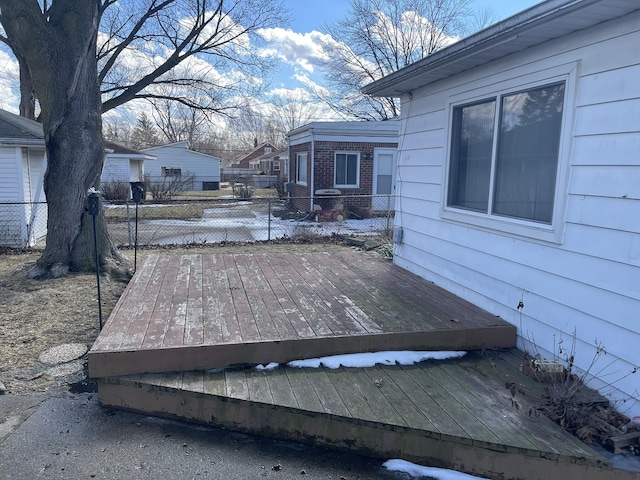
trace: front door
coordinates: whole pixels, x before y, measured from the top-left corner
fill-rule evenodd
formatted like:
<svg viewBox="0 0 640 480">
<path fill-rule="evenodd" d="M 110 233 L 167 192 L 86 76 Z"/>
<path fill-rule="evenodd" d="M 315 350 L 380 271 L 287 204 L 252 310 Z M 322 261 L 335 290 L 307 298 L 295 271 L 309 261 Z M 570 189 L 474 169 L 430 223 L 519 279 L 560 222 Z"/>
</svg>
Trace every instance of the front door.
<svg viewBox="0 0 640 480">
<path fill-rule="evenodd" d="M 374 149 L 374 156 L 373 181 L 373 194 L 372 209 L 375 211 L 389 211 L 394 209 L 395 203 L 395 178 L 397 153 L 397 149 Z"/>
</svg>

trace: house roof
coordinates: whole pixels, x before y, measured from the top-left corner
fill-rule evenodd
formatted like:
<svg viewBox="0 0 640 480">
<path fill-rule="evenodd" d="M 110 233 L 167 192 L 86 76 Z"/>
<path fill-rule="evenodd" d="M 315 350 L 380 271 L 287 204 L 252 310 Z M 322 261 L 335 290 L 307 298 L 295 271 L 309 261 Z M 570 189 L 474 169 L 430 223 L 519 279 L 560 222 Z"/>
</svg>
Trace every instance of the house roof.
<svg viewBox="0 0 640 480">
<path fill-rule="evenodd" d="M 42 124 L 9 112 L 5 110 L 0 109 L 0 145 L 44 145 L 44 136 Z"/>
<path fill-rule="evenodd" d="M 279 158 L 283 158 L 288 156 L 288 149 L 285 149 L 281 150 L 275 151 L 262 155 L 259 159 L 259 160 L 263 160 L 274 159 L 277 157 Z"/>
<path fill-rule="evenodd" d="M 140 150 L 143 152 L 151 152 L 151 154 L 155 156 L 154 152 L 155 152 L 169 148 L 182 148 L 188 151 L 189 154 L 205 157 L 213 160 L 217 160 L 222 162 L 222 158 L 189 149 L 189 142 L 185 141 L 176 142 L 147 148 Z"/>
<path fill-rule="evenodd" d="M 639 0 L 548 0 L 523 11 L 455 43 L 362 88 L 362 93 L 377 96 L 395 97 L 411 92 L 415 89 L 452 76 L 475 67 L 542 43 L 625 15 L 640 9 Z"/>
<path fill-rule="evenodd" d="M 398 135 L 399 129 L 399 124 L 397 120 L 387 120 L 385 121 L 353 121 L 331 122 L 313 122 L 292 130 L 288 133 L 288 137 L 294 137 L 302 133 L 309 131 L 326 135 L 351 136 L 374 135 Z"/>
<path fill-rule="evenodd" d="M 117 143 L 109 141 L 104 141 L 103 143 L 108 155 L 132 158 L 152 159 L 156 157 L 155 156 L 139 151 Z"/>
<path fill-rule="evenodd" d="M 270 147 L 273 151 L 277 150 L 275 146 L 268 142 L 264 142 L 256 147 L 248 153 L 242 155 L 235 159 L 233 163 L 235 164 L 247 159 L 251 159 L 256 158 L 260 156 L 265 147 Z"/>
</svg>

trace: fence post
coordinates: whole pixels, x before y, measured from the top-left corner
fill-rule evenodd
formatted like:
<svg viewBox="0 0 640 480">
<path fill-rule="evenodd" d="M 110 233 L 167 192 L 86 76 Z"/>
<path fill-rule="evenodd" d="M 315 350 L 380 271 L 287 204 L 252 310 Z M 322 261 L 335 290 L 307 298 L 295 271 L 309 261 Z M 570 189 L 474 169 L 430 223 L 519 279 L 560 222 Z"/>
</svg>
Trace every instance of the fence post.
<svg viewBox="0 0 640 480">
<path fill-rule="evenodd" d="M 268 198 L 268 239 L 266 240 L 270 241 L 271 239 L 271 198 Z"/>
<path fill-rule="evenodd" d="M 131 226 L 130 209 L 129 200 L 127 197 L 126 204 L 126 212 L 127 220 L 128 240 L 128 245 L 130 249 L 132 246 L 132 237 Z"/>
</svg>

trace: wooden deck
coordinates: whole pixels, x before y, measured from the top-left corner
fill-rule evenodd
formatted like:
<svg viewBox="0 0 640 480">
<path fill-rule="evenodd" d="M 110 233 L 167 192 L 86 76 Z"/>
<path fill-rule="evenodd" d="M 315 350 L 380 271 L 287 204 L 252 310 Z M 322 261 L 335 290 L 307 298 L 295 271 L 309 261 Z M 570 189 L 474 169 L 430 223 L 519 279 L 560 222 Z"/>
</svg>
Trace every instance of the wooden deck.
<svg viewBox="0 0 640 480">
<path fill-rule="evenodd" d="M 207 254 L 149 257 L 139 269 L 111 315 L 89 354 L 89 372 L 92 377 L 173 371 L 201 370 L 239 364 L 257 364 L 344 353 L 387 350 L 466 350 L 511 347 L 515 345 L 515 327 L 389 262 L 356 252 L 337 253 L 277 254 Z"/>
<path fill-rule="evenodd" d="M 152 256 L 139 268 L 89 353 L 89 375 L 99 378 L 99 399 L 103 405 L 351 451 L 382 458 L 402 458 L 416 463 L 458 470 L 488 478 L 538 480 L 579 478 L 583 480 L 628 480 L 635 476 L 613 469 L 602 457 L 543 417 L 535 414 L 535 399 L 540 399 L 540 385 L 519 371 L 520 355 L 515 348 L 515 327 L 391 263 L 360 252 L 339 253 L 269 254 L 208 254 Z M 462 359 L 424 362 L 411 366 L 378 366 L 370 368 L 302 369 L 285 366 L 287 361 L 335 354 L 409 349 L 414 350 L 469 350 Z M 269 371 L 257 370 L 254 365 L 276 362 L 281 366 Z"/>
<path fill-rule="evenodd" d="M 536 401 L 528 395 L 538 387 L 517 369 L 521 357 L 516 349 L 495 352 L 472 352 L 458 360 L 428 361 L 410 366 L 378 366 L 370 368 L 294 368 L 282 365 L 273 370 L 261 371 L 246 366 L 213 371 L 136 375 L 102 379 L 99 385 L 100 400 L 104 405 L 156 415 L 182 419 L 241 431 L 347 450 L 384 459 L 401 458 L 421 464 L 454 469 L 487 478 L 541 480 L 557 479 L 606 480 L 629 480 L 637 477 L 625 472 L 612 470 L 610 464 L 587 446 L 542 416 L 532 413 Z M 512 382 L 517 386 L 515 396 L 509 388 Z"/>
</svg>

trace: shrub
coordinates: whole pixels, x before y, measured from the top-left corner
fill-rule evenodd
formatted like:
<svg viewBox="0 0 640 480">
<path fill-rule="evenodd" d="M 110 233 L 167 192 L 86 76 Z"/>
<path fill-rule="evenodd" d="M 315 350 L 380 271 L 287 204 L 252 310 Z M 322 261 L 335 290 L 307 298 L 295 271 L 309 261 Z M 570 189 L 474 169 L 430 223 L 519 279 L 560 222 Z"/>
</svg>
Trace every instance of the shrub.
<svg viewBox="0 0 640 480">
<path fill-rule="evenodd" d="M 120 201 L 124 202 L 130 198 L 130 186 L 128 182 L 120 181 L 111 181 L 103 183 L 101 186 L 102 193 L 105 200 L 110 201 Z"/>
<path fill-rule="evenodd" d="M 234 198 L 247 199 L 252 198 L 255 191 L 255 186 L 251 185 L 248 179 L 239 178 L 230 182 Z"/>
<path fill-rule="evenodd" d="M 192 188 L 195 177 L 194 173 L 186 172 L 185 174 L 174 176 L 165 176 L 159 181 L 151 181 L 151 178 L 147 175 L 144 176 L 145 191 L 152 195 L 150 196 L 155 200 L 163 200 L 170 199 L 182 192 L 186 191 Z"/>
</svg>

